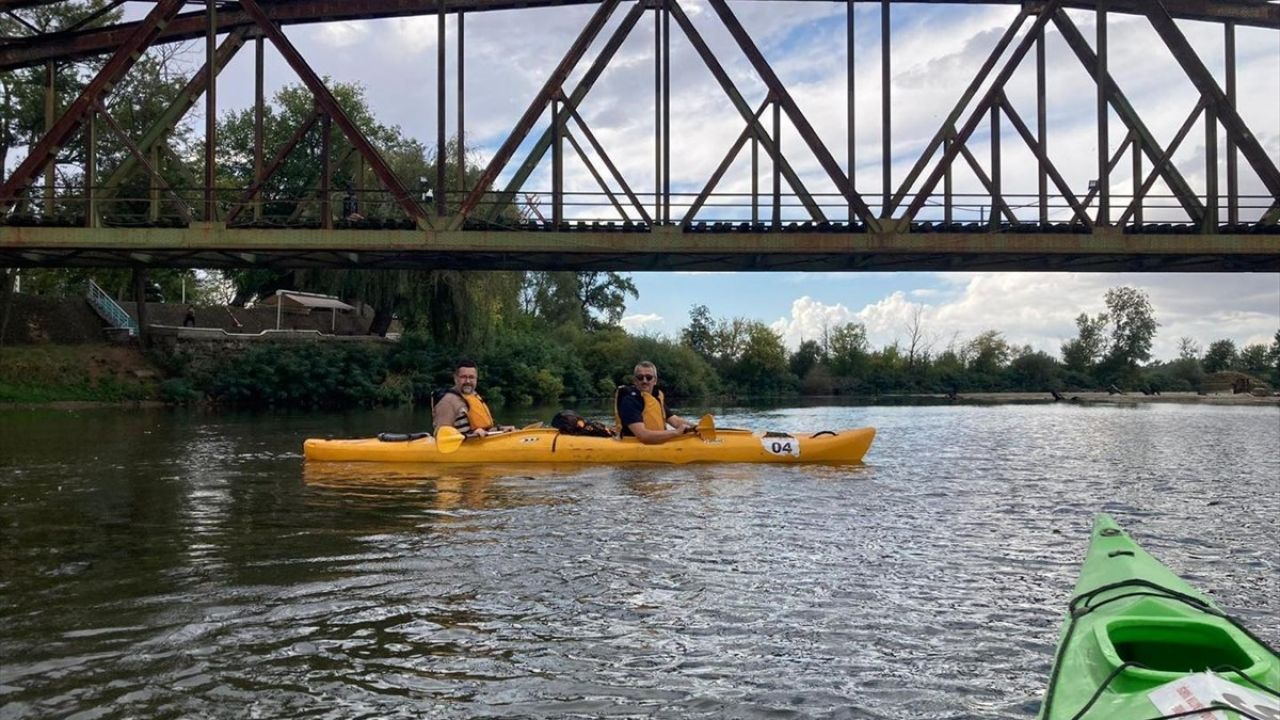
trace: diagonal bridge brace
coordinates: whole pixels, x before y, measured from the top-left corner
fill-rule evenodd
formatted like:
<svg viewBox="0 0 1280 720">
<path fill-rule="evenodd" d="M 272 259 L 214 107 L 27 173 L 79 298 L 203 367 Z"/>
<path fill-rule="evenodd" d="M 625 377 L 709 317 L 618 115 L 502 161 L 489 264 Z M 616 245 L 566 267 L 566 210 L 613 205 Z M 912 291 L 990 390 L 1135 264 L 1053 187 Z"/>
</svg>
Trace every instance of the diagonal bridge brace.
<svg viewBox="0 0 1280 720">
<path fill-rule="evenodd" d="M 1280 171 L 1238 113 L 1232 103 L 1176 24 L 1162 0 L 1150 0 L 1146 4 L 1146 15 L 1149 21 L 1194 85 L 1208 101 L 1207 109 L 1222 123 L 1230 141 L 1234 142 L 1273 197 L 1280 197 Z"/>
<path fill-rule="evenodd" d="M 168 134 L 195 104 L 206 89 L 208 77 L 207 68 L 201 67 L 138 142 L 137 146 L 144 154 L 148 152 Z M 114 196 L 120 186 L 138 169 L 140 159 L 131 154 L 121 162 L 99 189 L 100 194 L 105 197 Z M 243 26 L 229 33 L 217 50 L 215 71 L 220 73 L 243 46 L 249 30 Z"/>
<path fill-rule="evenodd" d="M 885 215 L 891 215 L 901 203 L 940 146 L 954 134 L 954 129 L 964 111 L 999 59 L 1004 53 L 1029 15 L 1025 9 L 1018 14 L 997 43 L 934 136 L 930 141 L 894 195 L 885 211 Z"/>
<path fill-rule="evenodd" d="M 124 77 L 167 24 L 183 6 L 185 0 L 159 0 L 148 15 L 119 47 L 108 61 L 35 146 L 19 166 L 0 188 L 0 213 L 7 212 L 58 152 L 82 126 L 97 101 L 106 95 Z"/>
<path fill-rule="evenodd" d="M 711 50 L 675 0 L 670 0 L 667 6 L 675 20 L 736 108 L 749 125 L 752 134 L 761 142 L 769 156 L 779 164 L 781 172 L 816 222 L 826 220 L 822 210 L 807 191 L 799 176 L 777 150 L 773 140 L 746 102 Z M 619 25 L 578 85 L 563 101 L 568 112 L 561 117 L 562 125 L 571 116 L 586 130 L 576 110 L 647 8 L 646 2 L 638 2 Z M 555 126 L 546 129 L 498 198 L 495 207 L 500 208 L 514 196 L 551 147 Z M 516 146 L 522 141 L 534 121 L 541 115 L 551 98 L 560 89 L 552 88 L 544 101 L 541 93 L 531 104 L 508 142 Z M 483 181 L 472 192 L 478 204 L 487 185 Z M 564 61 L 576 63 L 582 55 L 571 48 Z M 646 222 L 651 220 L 629 190 L 629 196 Z M 473 207 L 464 202 L 463 216 Z M 493 173 L 494 178 L 501 170 L 500 164 Z M 615 177 L 621 184 L 621 177 L 615 172 Z M 601 148 L 593 142 L 598 153 Z"/>
<path fill-rule="evenodd" d="M 645 2 L 637 2 L 615 30 L 574 90 L 562 99 L 565 107 L 565 115 L 572 115 L 585 132 L 586 126 L 577 115 L 577 109 L 637 23 L 647 8 Z M 552 144 L 556 128 L 548 127 L 541 135 L 504 189 L 497 197 L 489 216 L 493 217 L 511 201 L 541 161 Z M 651 219 L 634 195 L 628 189 L 627 194 L 646 223 L 651 223 Z M 612 166 L 589 131 L 584 133 L 608 165 Z M 617 180 L 621 179 L 616 170 L 611 168 Z"/>
<path fill-rule="evenodd" d="M 465 218 L 476 208 L 509 160 L 553 98 L 563 91 L 563 83 L 594 40 L 619 4 L 620 0 L 604 0 L 589 20 L 519 120 L 512 132 L 502 144 L 462 203 L 459 212 L 459 218 Z"/>
<path fill-rule="evenodd" d="M 759 49 L 728 6 L 726 0 L 710 0 L 711 5 L 752 65 L 789 118 L 799 134 L 849 205 L 871 231 L 880 231 L 881 224 L 859 194 L 854 190 L 850 181 L 831 154 Z M 672 4 L 678 7 L 678 3 L 672 0 Z"/>
<path fill-rule="evenodd" d="M 319 108 L 334 121 L 368 163 L 370 168 L 391 194 L 394 200 L 411 219 L 419 222 L 426 221 L 425 213 L 377 150 L 358 128 L 315 72 L 279 28 L 263 10 L 256 0 L 240 0 L 240 6 L 255 22 L 262 32 L 273 44 L 312 93 Z"/>
<path fill-rule="evenodd" d="M 1122 92 L 1112 76 L 1106 76 L 1106 97 L 1117 115 L 1130 130 L 1136 133 L 1139 145 L 1153 163 L 1158 163 L 1163 151 L 1160 144 L 1142 121 L 1140 116 Z M 1097 72 L 1099 64 L 1097 55 L 1063 8 L 1053 12 L 1053 20 L 1063 38 L 1074 52 L 1084 68 L 1097 83 L 1100 79 Z M 1203 204 L 1176 166 L 1171 164 L 1162 164 L 1162 174 L 1166 183 L 1186 212 L 1193 223 L 1199 224 L 1203 219 L 1205 210 Z"/>
<path fill-rule="evenodd" d="M 669 7 L 673 17 L 732 103 L 747 123 L 750 131 L 763 147 L 773 162 L 777 164 L 781 175 L 785 178 L 815 221 L 822 222 L 826 219 L 821 209 L 808 192 L 799 176 L 779 151 L 774 139 L 760 122 L 759 114 L 753 112 L 713 52 L 684 12 L 677 0 L 670 0 Z M 870 219 L 869 226 L 878 227 L 874 217 Z"/>
<path fill-rule="evenodd" d="M 1041 33 L 1050 16 L 1061 5 L 1061 0 L 1050 0 L 1047 6 L 1037 17 L 1033 25 L 1018 44 L 984 95 L 952 142 L 947 144 L 941 159 L 931 172 L 912 201 L 905 214 L 905 219 L 910 220 L 916 217 L 957 155 L 992 106 L 1003 93 L 1009 79 L 1020 64 L 1033 43 Z"/>
</svg>

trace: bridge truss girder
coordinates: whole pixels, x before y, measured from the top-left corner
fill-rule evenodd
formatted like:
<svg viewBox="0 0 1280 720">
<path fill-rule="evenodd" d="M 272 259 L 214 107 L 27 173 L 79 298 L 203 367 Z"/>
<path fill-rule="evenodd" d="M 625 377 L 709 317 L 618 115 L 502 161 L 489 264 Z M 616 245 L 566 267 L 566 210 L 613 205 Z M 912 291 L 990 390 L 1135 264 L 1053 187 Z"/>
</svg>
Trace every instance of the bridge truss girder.
<svg viewBox="0 0 1280 720">
<path fill-rule="evenodd" d="M 101 224 L 94 194 L 96 114 L 123 135 L 106 110 L 104 97 L 150 44 L 188 37 L 200 20 L 206 40 L 206 64 L 156 125 L 137 143 L 124 136 L 131 153 L 99 192 L 107 194 L 140 166 L 160 189 L 167 189 L 150 154 L 202 93 L 217 86 L 213 79 L 248 36 L 257 38 L 257 117 L 263 116 L 261 48 L 264 38 L 273 44 L 316 98 L 316 113 L 266 166 L 260 139 L 255 146 L 256 181 L 229 210 L 219 211 L 213 199 L 214 136 L 212 123 L 206 127 L 204 224 L 234 253 L 246 243 L 220 232 L 222 223 L 235 221 L 296 143 L 318 122 L 327 149 L 331 124 L 336 124 L 412 224 L 433 238 L 473 235 L 483 205 L 500 205 L 523 190 L 522 185 L 547 152 L 552 152 L 551 227 L 564 224 L 563 146 L 566 141 L 590 164 L 568 127 L 572 122 L 590 143 L 649 234 L 674 224 L 689 232 L 719 179 L 750 140 L 755 170 L 758 145 L 773 165 L 771 236 L 775 242 L 785 222 L 778 211 L 783 177 L 814 223 L 828 222 L 821 205 L 804 187 L 781 148 L 780 118 L 784 113 L 858 225 L 849 231 L 911 243 L 911 225 L 941 193 L 945 227 L 952 225 L 952 171 L 961 161 L 973 172 L 991 198 L 990 242 L 1003 243 L 1008 237 L 1039 238 L 1048 223 L 1048 181 L 1072 209 L 1071 220 L 1086 236 L 1118 241 L 1107 229 L 1116 224 L 1143 229 L 1142 201 L 1157 178 L 1164 180 L 1200 235 L 1220 235 L 1217 145 L 1219 125 L 1227 138 L 1227 236 L 1257 239 L 1280 256 L 1280 244 L 1239 228 L 1238 153 L 1271 195 L 1253 226 L 1274 225 L 1280 218 L 1280 170 L 1234 107 L 1234 27 L 1240 23 L 1280 29 L 1280 6 L 1273 3 L 1111 0 L 1084 3 L 1055 0 L 1025 5 L 906 177 L 893 193 L 888 162 L 883 162 L 884 197 L 878 214 L 855 188 L 847 169 L 854 166 L 852 151 L 842 169 L 725 1 L 710 0 L 713 11 L 769 91 L 764 103 L 754 113 L 675 0 L 638 0 L 574 89 L 564 87 L 621 1 L 603 0 L 460 205 L 457 215 L 446 215 L 444 193 L 438 193 L 434 216 L 427 214 L 281 31 L 280 24 L 346 17 L 383 17 L 407 14 L 459 14 L 458 133 L 463 135 L 461 12 L 508 7 L 497 0 L 356 0 L 344 2 L 242 0 L 231 12 L 210 0 L 205 13 L 178 14 L 180 0 L 159 0 L 147 20 L 62 37 L 63 59 L 78 57 L 112 38 L 115 53 L 76 101 L 68 107 L 0 188 L 0 212 L 21 207 L 22 195 L 77 130 L 84 129 L 88 143 L 84 224 L 93 229 Z M 651 216 L 577 109 L 644 12 L 652 10 L 655 24 L 655 181 Z M 672 17 L 747 124 L 685 216 L 673 219 L 670 186 L 670 21 Z M 1109 12 L 1143 13 L 1201 96 L 1175 140 L 1163 148 L 1107 71 L 1106 19 Z M 1099 148 L 1097 189 L 1076 198 L 1046 151 L 1044 41 L 1052 22 L 1097 85 Z M 1038 230 L 1021 226 L 1006 197 L 1001 168 L 1001 128 L 1008 123 L 1036 158 L 1040 179 Z M 88 241 L 77 256 L 39 242 L 39 235 L 65 236 L 52 227 L 0 228 L 0 248 L 18 261 L 36 251 L 50 264 L 117 257 Z M 1223 20 L 1227 43 L 1225 91 L 1191 47 L 1173 19 L 1178 16 Z M 1202 201 L 1171 161 L 1173 153 L 1202 113 L 1204 120 L 1208 186 Z M 1037 128 L 1033 132 L 1004 93 L 1010 78 L 1035 48 L 1037 68 Z M 509 185 L 499 193 L 490 186 L 549 107 L 553 119 Z M 889 1 L 881 0 L 883 155 L 890 158 Z M 1135 187 L 1130 205 L 1118 215 L 1112 211 L 1110 174 L 1128 150 L 1133 156 Z M 0 69 L 34 61 L 53 39 L 42 37 L 0 44 Z M 1063 9 L 1085 5 L 1098 11 L 1098 36 L 1092 49 Z M 329 206 L 331 170 L 328 152 L 318 174 L 322 233 L 333 227 Z M 991 157 L 986 169 L 966 144 L 988 118 Z M 439 76 L 438 157 L 444 157 L 444 36 L 441 24 Z M 1113 111 L 1129 131 L 1113 154 L 1106 132 Z M 591 167 L 592 174 L 621 218 L 628 217 L 603 175 Z M 561 237 L 571 249 L 581 233 L 540 233 L 540 238 Z M 745 250 L 727 261 L 707 261 L 733 267 L 752 253 Z M 211 257 L 152 251 L 144 257 Z M 210 118 L 216 115 L 216 99 L 208 92 L 206 109 Z M 221 29 L 230 33 L 220 50 L 212 42 Z M 179 197 L 172 196 L 186 223 L 192 218 Z M 565 256 L 585 263 L 591 254 L 566 251 Z M 679 246 L 677 256 L 703 257 L 693 249 Z M 753 224 L 761 193 L 752 185 Z M 854 0 L 845 0 L 851 38 Z M 968 264 L 981 248 L 960 252 Z M 849 96 L 852 103 L 853 60 L 850 52 Z M 970 233 L 958 233 L 967 248 L 974 244 Z M 459 258 L 488 256 L 459 249 Z M 132 230 L 170 237 L 156 228 Z M 914 262 L 928 264 L 927 254 L 914 254 Z M 1234 268 L 1260 265 L 1223 260 Z M 1189 267 L 1186 258 L 1173 258 L 1176 267 Z M 762 120 L 772 108 L 772 129 Z M 443 188 L 442 162 L 436 182 Z M 1153 167 L 1141 173 L 1144 157 Z M 1031 29 L 1017 37 L 1027 20 Z"/>
</svg>

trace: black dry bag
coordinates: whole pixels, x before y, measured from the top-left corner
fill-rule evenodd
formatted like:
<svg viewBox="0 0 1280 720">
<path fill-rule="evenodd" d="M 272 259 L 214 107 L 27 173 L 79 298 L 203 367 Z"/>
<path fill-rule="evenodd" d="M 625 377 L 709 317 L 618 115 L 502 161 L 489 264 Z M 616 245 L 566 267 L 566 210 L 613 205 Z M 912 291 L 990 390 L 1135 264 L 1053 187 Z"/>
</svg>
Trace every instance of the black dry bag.
<svg viewBox="0 0 1280 720">
<path fill-rule="evenodd" d="M 589 420 L 572 410 L 562 410 L 553 417 L 550 423 L 552 427 L 567 435 L 589 436 L 596 437 L 613 437 L 610 429 L 601 423 Z"/>
</svg>

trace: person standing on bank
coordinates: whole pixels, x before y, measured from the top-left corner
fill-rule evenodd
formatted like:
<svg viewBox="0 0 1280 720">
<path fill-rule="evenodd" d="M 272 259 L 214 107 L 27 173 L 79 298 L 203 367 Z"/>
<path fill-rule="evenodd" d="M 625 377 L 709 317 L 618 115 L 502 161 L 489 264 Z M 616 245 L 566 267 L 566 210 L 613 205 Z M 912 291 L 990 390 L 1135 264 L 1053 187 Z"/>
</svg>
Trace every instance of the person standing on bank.
<svg viewBox="0 0 1280 720">
<path fill-rule="evenodd" d="M 634 384 L 619 387 L 615 400 L 615 421 L 622 437 L 634 436 L 644 444 L 659 444 L 697 430 L 694 424 L 668 411 L 662 391 L 656 389 L 658 374 L 656 366 L 652 362 L 642 361 L 636 365 L 633 372 Z"/>
<path fill-rule="evenodd" d="M 452 387 L 437 391 L 433 396 L 433 424 L 435 433 L 445 426 L 453 427 L 466 437 L 484 437 L 492 433 L 514 430 L 514 426 L 500 426 L 495 423 L 491 411 L 476 390 L 478 382 L 478 373 L 475 363 L 469 359 L 457 362 L 454 373 L 454 383 Z"/>
</svg>

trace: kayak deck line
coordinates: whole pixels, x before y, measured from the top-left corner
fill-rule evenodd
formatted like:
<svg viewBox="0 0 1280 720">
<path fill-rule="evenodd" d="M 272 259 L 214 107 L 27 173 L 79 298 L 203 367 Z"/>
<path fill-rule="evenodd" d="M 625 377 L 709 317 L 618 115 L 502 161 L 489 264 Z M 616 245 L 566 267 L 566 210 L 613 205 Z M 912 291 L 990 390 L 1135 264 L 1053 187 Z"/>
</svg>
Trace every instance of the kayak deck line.
<svg viewBox="0 0 1280 720">
<path fill-rule="evenodd" d="M 1109 516 L 1099 515 L 1064 625 L 1040 716 L 1042 720 L 1107 718 L 1117 720 L 1156 720 L 1179 717 L 1273 720 L 1280 716 L 1280 657 L 1272 647 L 1143 550 Z"/>
<path fill-rule="evenodd" d="M 726 429 L 682 435 L 662 444 L 646 445 L 635 438 L 607 438 L 565 434 L 554 428 L 540 427 L 497 433 L 482 437 L 466 438 L 412 434 L 353 439 L 307 439 L 304 443 L 304 456 L 307 461 L 362 462 L 465 463 L 619 463 L 640 462 L 661 463 L 861 463 L 876 434 L 874 427 L 794 433 Z"/>
</svg>

